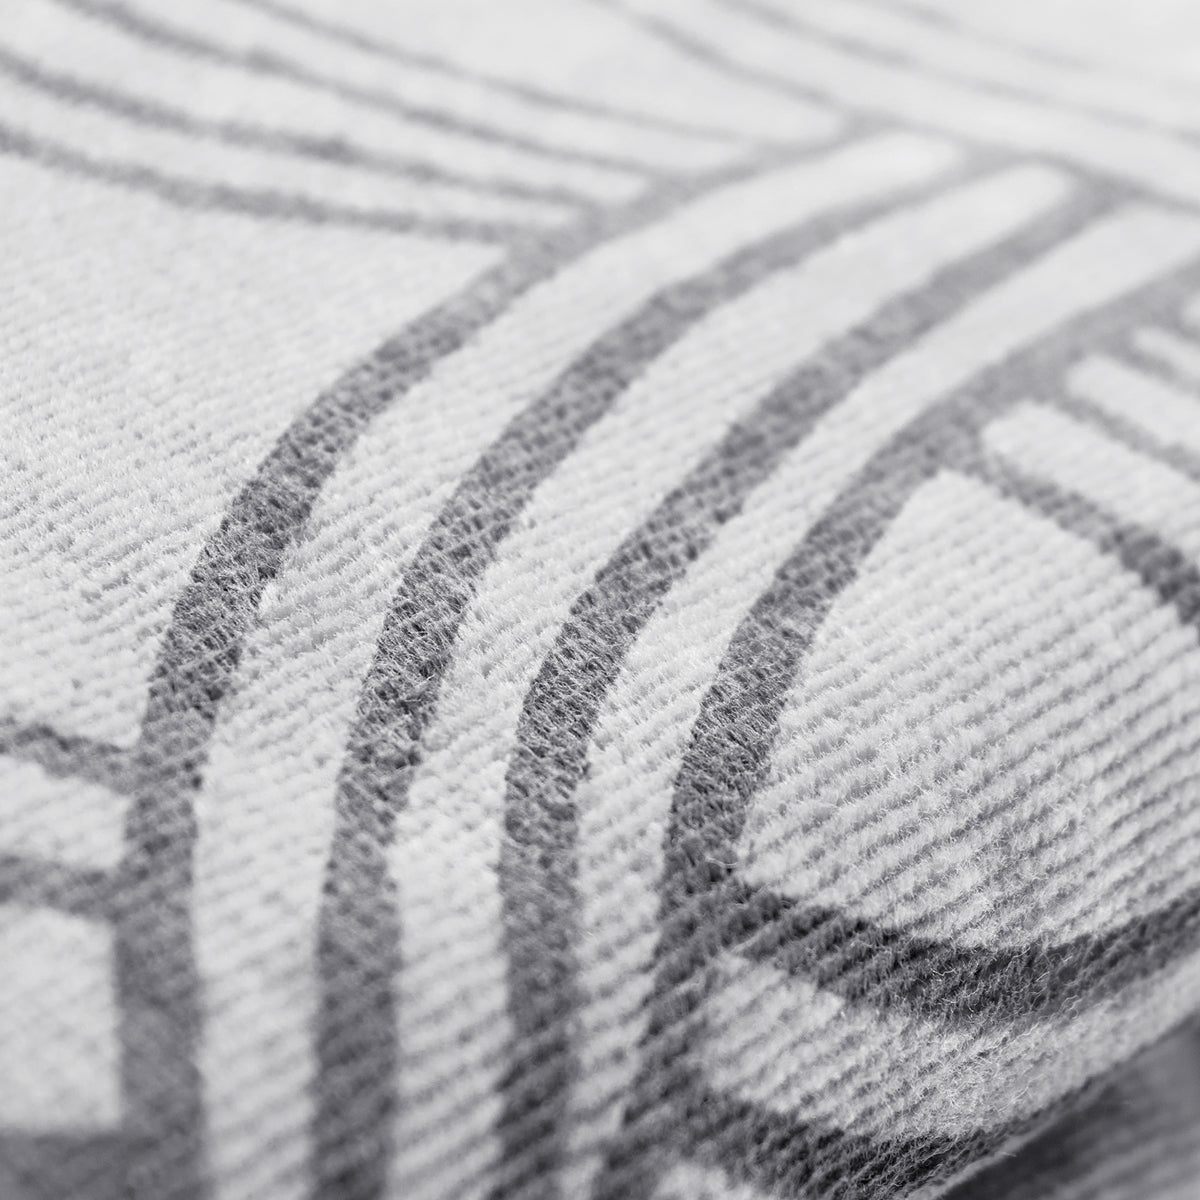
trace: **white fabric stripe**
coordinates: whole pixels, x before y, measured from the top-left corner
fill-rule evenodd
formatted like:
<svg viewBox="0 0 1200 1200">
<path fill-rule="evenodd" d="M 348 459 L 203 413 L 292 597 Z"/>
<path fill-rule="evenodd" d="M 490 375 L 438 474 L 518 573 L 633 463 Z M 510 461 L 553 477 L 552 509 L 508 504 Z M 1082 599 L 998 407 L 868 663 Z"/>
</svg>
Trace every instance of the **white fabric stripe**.
<svg viewBox="0 0 1200 1200">
<path fill-rule="evenodd" d="M 963 187 L 928 203 L 882 219 L 811 258 L 785 287 L 792 293 L 774 296 L 774 314 L 768 309 L 761 319 L 778 321 L 779 313 L 800 314 L 788 329 L 791 362 L 799 362 L 831 336 L 861 320 L 888 298 L 919 284 L 950 263 L 1010 234 L 1062 195 L 1061 180 L 1040 170 L 1021 169 Z M 605 1036 L 610 1030 L 587 1028 L 583 1082 L 572 1097 L 571 1142 L 566 1193 L 584 1195 L 600 1151 L 616 1120 L 611 1093 L 595 1088 L 610 1054 L 617 1053 Z M 593 830 L 593 824 L 601 815 L 594 806 L 594 788 L 585 781 L 580 790 L 581 829 L 589 837 L 603 837 L 605 829 Z M 596 885 L 584 874 L 581 879 L 585 907 L 602 903 L 612 879 Z M 583 958 L 598 977 L 585 991 L 594 992 L 610 964 L 594 963 L 586 949 Z M 731 329 L 756 327 L 736 306 L 730 306 Z M 728 341 L 699 330 L 697 335 L 722 348 Z M 639 793 L 640 783 L 626 780 L 622 794 Z M 655 374 L 642 381 L 650 390 L 662 386 Z M 756 347 L 738 347 L 736 354 L 763 353 Z M 612 819 L 612 810 L 600 805 L 605 820 Z M 472 726 L 464 721 L 464 738 Z"/>
<path fill-rule="evenodd" d="M 197 803 L 198 839 L 193 897 L 197 952 L 209 1013 L 201 1055 L 219 1196 L 299 1195 L 307 1159 L 315 986 L 315 926 L 330 836 L 335 783 L 361 680 L 368 667 L 387 603 L 424 531 L 465 470 L 520 409 L 539 393 L 602 332 L 667 284 L 707 268 L 734 250 L 814 213 L 932 177 L 952 164 L 953 152 L 938 142 L 906 135 L 881 137 L 720 190 L 651 226 L 603 245 L 527 294 L 377 420 L 327 483 L 310 519 L 308 532 L 264 597 L 259 626 L 246 643 L 239 689 L 215 733 L 206 783 Z M 255 1030 L 272 1029 L 271 1043 L 260 1045 Z M 261 1081 L 270 1082 L 271 1103 L 262 1102 Z"/>
<path fill-rule="evenodd" d="M 671 18 L 681 30 L 702 39 L 736 62 L 777 78 L 787 86 L 801 79 L 803 84 L 855 109 L 873 110 L 927 126 L 1028 151 L 1049 152 L 1194 204 L 1200 197 L 1200 152 L 1182 141 L 1148 130 L 1137 130 L 1082 114 L 1065 112 L 1040 103 L 982 93 L 969 87 L 867 59 L 764 25 L 713 0 L 623 0 L 628 6 L 648 15 Z"/>
<path fill-rule="evenodd" d="M 75 777 L 55 777 L 38 764 L 0 755 L 0 854 L 18 854 L 76 866 L 110 869 L 117 868 L 123 855 L 125 799 L 102 784 L 88 782 Z"/>
<path fill-rule="evenodd" d="M 1166 465 L 1149 459 L 1093 428 L 1041 405 L 1028 404 L 989 427 L 985 442 L 1011 459 L 1021 469 L 1043 477 L 1081 494 L 1125 520 L 1153 529 L 1200 566 L 1200 486 Z M 1200 413 L 1192 413 L 1192 431 L 1200 421 Z"/>
<path fill-rule="evenodd" d="M 494 178 L 537 186 L 570 188 L 585 197 L 608 201 L 628 199 L 642 188 L 643 180 L 635 173 L 554 159 L 419 121 L 310 85 L 176 50 L 123 30 L 99 18 L 61 7 L 55 0 L 11 0 L 0 44 L 33 56 L 49 70 L 59 70 L 182 109 L 203 118 L 239 120 L 314 138 L 341 139 L 373 148 L 378 153 L 411 157 L 486 183 Z M 188 33 L 187 18 L 192 15 L 196 38 L 239 46 L 239 34 L 256 15 L 242 6 L 203 2 L 200 7 L 184 0 L 175 0 L 169 5 L 142 5 L 149 18 Z M 390 70 L 365 56 L 374 76 L 394 80 L 408 76 L 408 67 Z M 270 40 L 241 39 L 244 48 L 280 52 L 274 29 Z M 366 65 L 348 79 L 366 81 Z M 19 109 L 3 108 L 7 119 L 16 119 Z"/>
<path fill-rule="evenodd" d="M 842 126 L 842 117 L 829 108 L 728 76 L 685 55 L 635 28 L 619 14 L 593 3 L 565 4 L 552 0 L 405 0 L 403 45 L 471 70 L 589 101 L 727 132 L 734 137 L 793 143 L 828 137 Z M 398 37 L 394 10 L 376 0 L 340 0 L 335 18 L 386 42 Z M 327 21 L 331 15 L 328 0 L 285 0 L 290 5 Z"/>
<path fill-rule="evenodd" d="M 766 0 L 766 5 L 786 18 L 789 14 L 803 17 L 804 22 L 834 35 L 845 36 L 909 58 L 913 68 L 920 71 L 922 63 L 968 82 L 991 82 L 1032 93 L 1032 97 L 1106 110 L 1111 114 L 1193 131 L 1200 127 L 1200 103 L 1197 99 L 1108 73 L 1102 76 L 1065 62 L 1050 64 L 995 43 L 988 44 L 958 33 L 950 27 L 932 25 L 898 8 L 891 9 L 861 0 L 816 0 L 795 11 L 780 0 Z"/>
<path fill-rule="evenodd" d="M 1108 1001 L 1064 1019 L 988 1029 L 955 1028 L 893 1012 L 856 1007 L 770 965 L 756 964 L 723 952 L 719 958 L 723 982 L 703 1008 L 707 1019 L 701 1056 L 711 1085 L 800 1119 L 852 1132 L 877 1132 L 892 1137 L 935 1134 L 962 1136 L 1034 1113 L 1166 1034 L 1192 1011 L 1200 977 L 1200 956 L 1194 956 L 1152 979 L 1139 981 Z"/>
<path fill-rule="evenodd" d="M 404 900 L 403 1045 L 409 1048 L 405 1080 L 418 1087 L 401 1106 L 399 1178 L 411 1187 L 449 1163 L 456 1173 L 487 1132 L 508 1034 L 505 966 L 496 875 L 506 768 L 522 702 L 574 599 L 622 541 L 724 432 L 725 426 L 830 337 L 866 317 L 883 299 L 917 283 L 958 257 L 1011 231 L 1064 195 L 1062 178 L 1035 168 L 990 179 L 880 221 L 773 278 L 703 320 L 632 385 L 557 474 L 541 486 L 518 531 L 509 537 L 469 607 L 406 810 L 398 816 L 393 871 Z M 487 1097 L 469 1117 L 463 1110 L 464 1097 Z M 544 579 L 535 598 L 527 595 L 531 576 Z"/>
<path fill-rule="evenodd" d="M 572 206 L 504 197 L 481 190 L 376 173 L 320 159 L 264 148 L 235 145 L 140 123 L 92 107 L 65 102 L 0 72 L 0 111 L 4 125 L 53 147 L 64 147 L 99 167 L 131 167 L 202 186 L 225 186 L 253 191 L 291 194 L 367 214 L 426 217 L 435 220 L 459 219 L 538 225 L 559 225 L 578 214 Z"/>
<path fill-rule="evenodd" d="M 786 553 L 877 449 L 929 404 L 984 367 L 1053 329 L 1063 321 L 1145 283 L 1200 249 L 1200 225 L 1153 210 L 1135 209 L 1103 221 L 996 288 L 861 384 L 800 444 L 773 478 L 754 492 L 743 513 L 729 522 L 711 547 L 667 597 L 634 646 L 598 720 L 589 773 L 578 793 L 583 936 L 580 940 L 583 989 L 593 999 L 581 1015 L 586 1076 L 597 1108 L 624 1094 L 635 1069 L 656 940 L 662 845 L 675 777 L 704 696 L 728 641 Z"/>
<path fill-rule="evenodd" d="M 1113 358 L 1093 355 L 1067 373 L 1067 387 L 1070 392 L 1093 403 L 1113 416 L 1143 429 L 1155 439 L 1167 445 L 1176 445 L 1200 452 L 1200 398 L 1193 397 L 1163 381 Z"/>
<path fill-rule="evenodd" d="M 1141 329 L 1134 334 L 1133 343 L 1136 349 L 1175 370 L 1190 383 L 1200 385 L 1200 346 L 1188 339 L 1159 327 Z M 1200 403 L 1200 400 L 1192 400 L 1193 404 Z"/>
<path fill-rule="evenodd" d="M 988 948 L 1068 939 L 1103 932 L 1159 910 L 1193 882 L 1200 864 L 1200 806 L 1185 801 L 1200 783 L 1200 648 L 1194 631 L 1109 555 L 975 480 L 947 471 L 923 486 L 899 514 L 823 622 L 783 709 L 765 783 L 750 806 L 738 852 L 742 878 L 816 905 L 949 942 Z M 1023 469 L 1039 437 L 1074 437 L 1075 429 L 1027 420 L 1023 415 L 997 424 L 994 437 Z M 1067 451 L 1086 458 L 1089 443 L 1080 436 Z"/>
<path fill-rule="evenodd" d="M 656 168 L 711 169 L 731 160 L 739 151 L 735 142 L 644 126 L 634 123 L 540 104 L 423 66 L 418 60 L 397 61 L 318 33 L 266 11 L 223 0 L 180 0 L 170 6 L 169 16 L 173 26 L 195 32 L 239 54 L 265 50 L 352 87 L 374 89 L 401 102 L 520 136 L 533 136 L 551 148 L 618 156 Z M 323 16 L 336 22 L 343 19 L 340 9 L 324 9 Z M 153 6 L 157 18 L 162 6 Z"/>
<path fill-rule="evenodd" d="M 92 1132 L 117 1128 L 122 1116 L 119 1043 L 117 1037 L 118 1006 L 113 979 L 112 932 L 108 925 L 57 912 L 0 902 L 0 961 L 5 972 L 0 997 L 0 1122 L 7 1132 L 39 1134 Z"/>
</svg>

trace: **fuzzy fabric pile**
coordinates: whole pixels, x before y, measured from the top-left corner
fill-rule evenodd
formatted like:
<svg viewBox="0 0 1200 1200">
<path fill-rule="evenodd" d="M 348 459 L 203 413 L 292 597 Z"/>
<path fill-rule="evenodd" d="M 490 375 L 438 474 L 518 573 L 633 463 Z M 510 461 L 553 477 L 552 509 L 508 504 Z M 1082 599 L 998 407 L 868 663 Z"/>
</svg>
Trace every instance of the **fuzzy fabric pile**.
<svg viewBox="0 0 1200 1200">
<path fill-rule="evenodd" d="M 22 1200 L 1191 1200 L 1200 1197 L 1200 11 L 1189 1 L 977 0 L 5 0 L 0 48 L 0 1198 Z"/>
</svg>

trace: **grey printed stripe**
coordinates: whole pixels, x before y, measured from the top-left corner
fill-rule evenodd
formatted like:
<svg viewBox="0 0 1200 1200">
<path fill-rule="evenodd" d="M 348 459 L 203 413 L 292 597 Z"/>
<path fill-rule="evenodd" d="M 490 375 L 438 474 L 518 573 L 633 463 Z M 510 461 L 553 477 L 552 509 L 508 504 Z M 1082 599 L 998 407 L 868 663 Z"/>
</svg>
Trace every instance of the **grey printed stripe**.
<svg viewBox="0 0 1200 1200">
<path fill-rule="evenodd" d="M 665 844 L 657 967 L 640 1072 L 622 1131 L 596 1190 L 601 1200 L 648 1200 L 663 1163 L 662 1149 L 675 1126 L 702 1121 L 689 1080 L 688 1051 L 701 1035 L 703 1001 L 715 985 L 712 962 L 723 932 L 739 920 L 735 882 L 737 848 L 748 805 L 764 777 L 782 706 L 825 615 L 916 489 L 949 463 L 976 461 L 983 424 L 1036 389 L 1040 380 L 1056 377 L 1081 348 L 1116 338 L 1130 309 L 1143 315 L 1185 294 L 1187 272 L 1070 321 L 1029 349 L 1009 356 L 924 413 L 879 451 L 804 538 L 737 630 L 702 705 L 677 780 Z M 729 1162 L 731 1171 L 746 1171 L 745 1163 Z M 889 985 L 903 989 L 898 972 Z"/>
<path fill-rule="evenodd" d="M 0 719 L 0 755 L 8 755 L 35 762 L 50 774 L 59 778 L 74 777 L 101 784 L 119 792 L 126 791 L 131 785 L 131 768 L 129 752 L 120 747 L 79 736 L 61 734 L 49 726 L 38 723 L 25 724 L 10 717 Z"/>
<path fill-rule="evenodd" d="M 1115 556 L 1125 569 L 1139 576 L 1146 587 L 1156 593 L 1161 603 L 1175 607 L 1180 622 L 1200 630 L 1200 571 L 1194 562 L 1151 530 L 1122 521 L 1083 496 L 1044 479 L 1023 473 L 1017 466 L 994 456 L 980 457 L 964 466 L 1004 495 L 1017 499 L 1073 534 L 1091 542 L 1101 552 Z"/>
<path fill-rule="evenodd" d="M 768 27 L 792 33 L 813 42 L 829 45 L 863 59 L 909 70 L 926 78 L 941 78 L 983 93 L 1035 101 L 1051 108 L 1082 113 L 1135 128 L 1156 128 L 1168 132 L 1179 132 L 1179 125 L 1146 119 L 1123 111 L 1049 96 L 1036 89 L 979 77 L 968 71 L 954 70 L 925 61 L 916 61 L 900 51 L 881 47 L 861 38 L 831 33 L 796 14 L 801 11 L 784 13 L 760 0 L 720 0 L 728 7 L 751 17 Z"/>
<path fill-rule="evenodd" d="M 1132 338 L 1121 349 L 1121 356 L 1133 367 L 1152 377 L 1163 380 L 1168 385 L 1191 396 L 1200 405 L 1200 381 L 1184 372 L 1181 368 L 1164 357 L 1155 356 L 1139 348 Z M 1191 343 L 1196 344 L 1196 331 L 1188 326 L 1177 313 L 1165 314 L 1160 324 L 1166 331 Z"/>
<path fill-rule="evenodd" d="M 1008 1131 L 980 1131 L 976 1136 L 958 1139 L 934 1137 L 888 1141 L 795 1121 L 745 1100 L 736 1099 L 707 1087 L 694 1076 L 683 1083 L 689 1098 L 674 1140 L 680 1152 L 726 1172 L 731 1179 L 754 1186 L 772 1196 L 811 1197 L 837 1196 L 838 1200 L 900 1200 L 922 1186 L 950 1179 L 959 1168 L 1002 1145 Z M 594 1200 L 614 1200 L 639 1193 L 601 1191 Z"/>
<path fill-rule="evenodd" d="M 993 31 L 987 31 L 955 19 L 948 13 L 913 0 L 866 0 L 872 4 L 895 5 L 903 10 L 906 15 L 938 28 L 946 29 L 984 45 L 1000 46 L 1035 61 L 1040 61 L 1053 66 L 1063 66 L 1094 71 L 1098 64 L 1076 55 L 1045 45 L 1024 42 Z"/>
<path fill-rule="evenodd" d="M 731 885 L 722 888 L 720 942 L 730 949 L 806 979 L 853 1002 L 885 1008 L 901 1007 L 930 1020 L 952 1022 L 995 1022 L 1042 1018 L 1094 1003 L 1137 980 L 1161 970 L 1200 947 L 1200 889 L 1192 889 L 1166 908 L 1100 934 L 1054 944 L 1035 944 L 1019 949 L 962 947 L 848 915 L 838 910 L 808 906 L 769 891 Z"/>
<path fill-rule="evenodd" d="M 830 98 L 818 90 L 791 80 L 784 80 L 778 75 L 746 66 L 715 50 L 701 38 L 693 37 L 679 24 L 633 10 L 619 0 L 593 0 L 595 2 L 611 8 L 658 40 L 690 58 L 731 77 L 746 80 L 780 94 L 794 96 L 813 104 L 828 106 Z"/>
<path fill-rule="evenodd" d="M 562 1103 L 577 1069 L 570 1038 L 579 999 L 573 948 L 577 941 L 575 879 L 577 818 L 572 798 L 586 768 L 586 757 L 600 706 L 634 641 L 662 599 L 759 484 L 770 475 L 815 421 L 873 370 L 962 306 L 968 299 L 1039 255 L 1095 215 L 1095 201 L 1082 201 L 1054 213 L 1011 238 L 938 273 L 925 287 L 885 304 L 871 319 L 830 344 L 764 399 L 623 543 L 577 602 L 525 699 L 508 772 L 501 878 L 509 969 L 510 1009 L 516 1036 L 506 1087 L 502 1132 L 512 1192 L 553 1196 L 562 1152 Z"/>
<path fill-rule="evenodd" d="M 91 106 L 138 123 L 229 143 L 300 155 L 384 174 L 461 188 L 467 191 L 530 200 L 579 205 L 591 202 L 568 189 L 532 186 L 500 179 L 482 181 L 414 159 L 378 153 L 347 140 L 300 136 L 234 121 L 210 121 L 197 118 L 186 112 L 126 93 L 94 85 L 65 74 L 50 71 L 0 46 L 0 71 L 23 83 L 72 104 Z"/>
<path fill-rule="evenodd" d="M 403 805 L 463 613 L 479 579 L 529 497 L 638 374 L 701 317 L 771 273 L 895 202 L 891 197 L 885 204 L 855 205 L 834 216 L 808 222 L 737 253 L 709 272 L 668 288 L 599 339 L 543 395 L 520 414 L 461 481 L 407 568 L 406 581 L 390 608 L 362 692 L 339 783 L 337 822 L 323 908 L 320 947 L 323 1000 L 318 1049 L 322 1079 L 317 1130 L 319 1186 L 356 1198 L 379 1195 L 383 1185 L 397 1062 L 394 980 L 400 962 L 398 917 L 386 863 L 394 815 Z"/>
<path fill-rule="evenodd" d="M 126 1175 L 136 1142 L 127 1136 L 107 1134 L 60 1134 L 24 1136 L 0 1130 L 0 1194 L 7 1200 L 74 1200 L 85 1196 L 89 1200 L 127 1200 Z"/>
<path fill-rule="evenodd" d="M 702 137 L 732 142 L 739 140 L 727 131 L 714 129 L 553 92 L 527 84 L 463 68 L 424 52 L 418 53 L 392 42 L 387 42 L 273 0 L 235 0 L 247 7 L 259 9 L 298 26 L 314 31 L 329 40 L 342 43 L 400 63 L 421 66 L 553 109 L 570 111 L 622 121 L 634 126 L 654 128 L 688 137 Z"/>
<path fill-rule="evenodd" d="M 143 1133 L 130 1161 L 124 1200 L 188 1200 L 202 1195 L 203 1114 L 194 1057 L 200 1017 L 189 908 L 195 828 L 192 805 L 203 776 L 214 725 L 236 674 L 244 642 L 265 588 L 307 521 L 316 498 L 340 460 L 379 414 L 529 289 L 610 236 L 653 223 L 685 200 L 762 170 L 760 162 L 664 188 L 566 235 L 540 238 L 398 333 L 321 395 L 295 419 L 234 501 L 217 531 L 207 541 L 176 604 L 153 674 L 134 762 L 138 776 L 125 828 L 125 877 L 130 883 L 128 897 L 118 904 L 116 934 L 124 1088 L 130 1123 Z"/>
<path fill-rule="evenodd" d="M 320 225 L 344 226 L 400 233 L 415 233 L 438 238 L 484 242 L 512 241 L 529 233 L 522 225 L 454 219 L 440 220 L 395 212 L 362 210 L 319 202 L 303 195 L 263 190 L 250 190 L 180 179 L 145 167 L 80 154 L 63 145 L 34 137 L 0 122 L 0 154 L 9 154 L 86 178 L 147 193 L 182 208 L 209 211 L 215 210 Z"/>
<path fill-rule="evenodd" d="M 393 94 L 347 83 L 325 75 L 268 50 L 239 53 L 155 19 L 118 0 L 54 0 L 60 4 L 113 24 L 127 33 L 169 50 L 238 67 L 251 72 L 284 78 L 383 111 L 492 144 L 505 145 L 547 160 L 590 164 L 600 168 L 645 174 L 645 168 L 601 156 L 552 145 L 481 122 L 469 121 L 432 107 L 406 104 Z"/>
<path fill-rule="evenodd" d="M 87 918 L 104 920 L 111 917 L 117 880 L 112 876 L 100 870 L 71 867 L 43 859 L 0 853 L 0 904 L 10 903 L 30 907 L 46 908 Z"/>
</svg>

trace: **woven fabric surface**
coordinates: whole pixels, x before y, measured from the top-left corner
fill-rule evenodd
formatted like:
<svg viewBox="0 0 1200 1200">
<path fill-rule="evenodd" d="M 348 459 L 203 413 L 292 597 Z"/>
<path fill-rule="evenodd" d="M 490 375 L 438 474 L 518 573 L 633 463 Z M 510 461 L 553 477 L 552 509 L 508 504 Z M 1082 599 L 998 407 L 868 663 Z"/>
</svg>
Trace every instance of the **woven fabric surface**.
<svg viewBox="0 0 1200 1200">
<path fill-rule="evenodd" d="M 1200 1183 L 1200 16 L 1190 2 L 850 0 L 6 0 L 0 45 L 0 1200 L 1196 1200 Z"/>
</svg>

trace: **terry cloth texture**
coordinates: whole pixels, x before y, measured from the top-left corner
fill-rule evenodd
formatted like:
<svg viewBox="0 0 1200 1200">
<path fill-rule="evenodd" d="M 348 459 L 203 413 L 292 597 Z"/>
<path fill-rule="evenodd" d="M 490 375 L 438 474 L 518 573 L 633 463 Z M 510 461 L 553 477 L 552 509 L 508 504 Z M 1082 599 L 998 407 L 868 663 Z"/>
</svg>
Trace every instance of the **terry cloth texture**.
<svg viewBox="0 0 1200 1200">
<path fill-rule="evenodd" d="M 995 0 L 4 0 L 0 40 L 0 1200 L 1197 1200 L 1200 1189 L 1200 14 L 1194 4 Z"/>
</svg>

